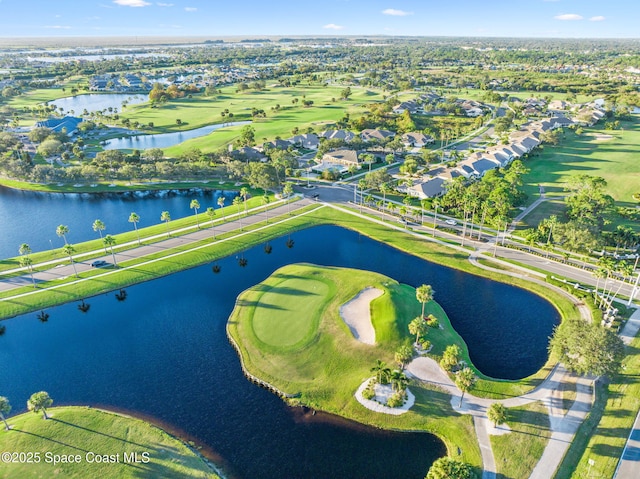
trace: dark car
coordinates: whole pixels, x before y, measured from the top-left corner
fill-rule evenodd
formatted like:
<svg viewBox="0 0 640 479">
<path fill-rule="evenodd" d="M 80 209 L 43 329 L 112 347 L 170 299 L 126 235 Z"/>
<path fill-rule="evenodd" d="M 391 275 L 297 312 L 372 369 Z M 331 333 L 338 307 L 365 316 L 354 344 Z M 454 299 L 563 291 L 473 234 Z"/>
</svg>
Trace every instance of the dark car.
<svg viewBox="0 0 640 479">
<path fill-rule="evenodd" d="M 91 263 L 92 268 L 93 267 L 95 267 L 97 268 L 105 266 L 109 264 L 105 261 L 103 260 L 97 260 Z"/>
</svg>

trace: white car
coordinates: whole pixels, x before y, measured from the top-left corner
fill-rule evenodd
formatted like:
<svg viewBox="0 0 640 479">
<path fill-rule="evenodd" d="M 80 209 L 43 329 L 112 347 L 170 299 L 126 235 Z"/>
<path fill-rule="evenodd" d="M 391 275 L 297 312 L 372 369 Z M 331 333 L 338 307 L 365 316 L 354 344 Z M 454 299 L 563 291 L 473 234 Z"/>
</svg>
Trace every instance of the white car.
<svg viewBox="0 0 640 479">
<path fill-rule="evenodd" d="M 449 219 L 444 222 L 447 224 L 453 226 L 457 225 L 457 222 L 456 221 L 452 219 Z"/>
</svg>

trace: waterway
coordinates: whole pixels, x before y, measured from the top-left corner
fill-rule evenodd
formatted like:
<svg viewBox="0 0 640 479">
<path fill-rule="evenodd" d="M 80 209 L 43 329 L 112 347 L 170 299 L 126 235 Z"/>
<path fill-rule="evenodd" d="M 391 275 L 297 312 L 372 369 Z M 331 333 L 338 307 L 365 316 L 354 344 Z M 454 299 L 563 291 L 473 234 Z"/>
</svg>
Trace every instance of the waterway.
<svg viewBox="0 0 640 479">
<path fill-rule="evenodd" d="M 221 272 L 215 275 L 207 265 L 128 288 L 126 301 L 117 301 L 113 293 L 87 299 L 91 310 L 82 314 L 73 303 L 49 309 L 50 321 L 41 324 L 33 313 L 5 321 L 6 333 L 0 339 L 0 381 L 15 410 L 21 410 L 31 392 L 47 390 L 57 403 L 101 405 L 135 411 L 174 426 L 214 451 L 226 467 L 238 478 L 327 477 L 422 478 L 434 459 L 445 453 L 442 443 L 429 434 L 405 434 L 374 430 L 321 416 L 304 415 L 285 406 L 281 400 L 243 378 L 237 356 L 225 337 L 225 325 L 238 293 L 264 279 L 282 265 L 303 262 L 374 270 L 413 286 L 425 283 L 433 285 L 435 296 L 469 346 L 472 360 L 483 373 L 502 378 L 519 378 L 533 373 L 545 362 L 547 339 L 560 316 L 548 302 L 526 291 L 421 260 L 343 228 L 322 225 L 293 234 L 294 248 L 285 247 L 286 237 L 272 241 L 273 253 L 267 256 L 261 244 L 242 253 L 249 263 L 242 269 L 234 256 L 220 260 Z"/>
<path fill-rule="evenodd" d="M 129 137 L 119 138 L 108 140 L 102 145 L 104 150 L 119 149 L 133 149 L 144 150 L 152 148 L 167 148 L 181 143 L 187 140 L 203 136 L 222 128 L 239 125 L 249 124 L 251 121 L 242 121 L 238 122 L 233 122 L 210 125 L 194 129 L 176 132 L 145 135 L 137 135 Z"/>
</svg>

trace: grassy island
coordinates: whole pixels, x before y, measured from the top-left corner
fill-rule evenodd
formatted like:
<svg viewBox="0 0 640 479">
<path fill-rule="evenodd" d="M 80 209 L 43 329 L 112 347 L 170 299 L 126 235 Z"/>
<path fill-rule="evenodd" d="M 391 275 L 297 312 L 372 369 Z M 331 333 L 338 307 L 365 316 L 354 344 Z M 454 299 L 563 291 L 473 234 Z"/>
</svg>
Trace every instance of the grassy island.
<svg viewBox="0 0 640 479">
<path fill-rule="evenodd" d="M 174 478 L 183 477 L 220 479 L 211 466 L 200 456 L 180 441 L 158 428 L 141 420 L 104 411 L 83 407 L 60 407 L 49 410 L 50 419 L 44 420 L 41 414 L 26 413 L 7 419 L 12 429 L 7 432 L 3 427 L 0 431 L 0 450 L 4 452 L 0 478 L 35 477 L 46 477 L 118 479 L 131 478 Z M 25 458 L 17 457 L 10 463 L 5 458 L 6 452 L 26 453 Z"/>
<path fill-rule="evenodd" d="M 240 352 L 244 367 L 248 372 L 294 398 L 292 402 L 299 403 L 375 426 L 390 429 L 432 432 L 442 439 L 450 452 L 460 449 L 466 462 L 480 467 L 481 462 L 471 417 L 459 415 L 451 408 L 449 395 L 418 381 L 411 381 L 409 386 L 416 398 L 416 403 L 406 414 L 395 416 L 371 412 L 355 400 L 354 394 L 359 385 L 372 375 L 371 369 L 378 359 L 394 365 L 394 352 L 401 346 L 411 342 L 407 324 L 422 312 L 414 288 L 374 272 L 294 263 L 279 269 L 263 282 L 242 293 L 228 323 L 228 331 Z M 340 308 L 369 286 L 382 290 L 382 295 L 370 302 L 371 318 L 376 340 L 374 346 L 357 340 L 340 316 Z M 439 356 L 448 344 L 456 343 L 466 352 L 464 341 L 451 327 L 444 311 L 435 301 L 426 303 L 425 314 L 434 314 L 445 329 L 430 329 L 428 337 L 434 346 L 432 353 Z"/>
</svg>

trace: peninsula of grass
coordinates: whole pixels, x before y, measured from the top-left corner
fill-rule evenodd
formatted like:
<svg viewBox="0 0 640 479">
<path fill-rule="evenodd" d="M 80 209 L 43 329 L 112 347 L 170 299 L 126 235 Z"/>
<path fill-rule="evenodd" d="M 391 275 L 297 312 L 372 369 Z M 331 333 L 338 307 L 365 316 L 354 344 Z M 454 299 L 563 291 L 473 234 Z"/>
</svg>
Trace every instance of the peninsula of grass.
<svg viewBox="0 0 640 479">
<path fill-rule="evenodd" d="M 355 399 L 354 394 L 359 385 L 372 375 L 371 369 L 378 359 L 394 365 L 394 353 L 401 345 L 410 343 L 412 339 L 408 331 L 408 323 L 420 313 L 421 305 L 417 302 L 414 288 L 377 273 L 359 270 L 303 264 L 292 264 L 279 269 L 268 278 L 240 295 L 227 326 L 229 334 L 238 348 L 244 368 L 251 374 L 289 395 L 295 396 L 293 402 L 349 418 L 367 424 L 388 429 L 430 432 L 439 436 L 445 443 L 449 452 L 461 450 L 463 460 L 479 467 L 481 463 L 471 417 L 459 415 L 451 407 L 448 394 L 428 387 L 419 381 L 411 381 L 410 388 L 416 397 L 416 403 L 407 413 L 397 416 L 375 413 L 365 408 Z M 377 340 L 374 346 L 357 341 L 339 314 L 340 306 L 346 303 L 367 287 L 379 288 L 384 294 L 371 302 L 371 318 Z M 432 329 L 427 335 L 434 345 L 434 354 L 438 354 L 454 341 L 466 350 L 464 342 L 451 328 L 444 312 L 434 301 L 427 303 L 427 312 L 433 312 L 446 326 L 444 330 Z"/>
<path fill-rule="evenodd" d="M 166 478 L 181 478 L 186 477 L 220 479 L 213 467 L 184 443 L 160 429 L 141 420 L 87 407 L 57 407 L 49 410 L 50 419 L 44 420 L 41 414 L 27 413 L 8 418 L 11 430 L 0 429 L 0 450 L 39 454 L 39 459 L 32 458 L 33 462 L 25 463 L 4 461 L 0 473 L 0 478 L 37 477 L 57 477 L 85 479 Z M 79 463 L 53 463 L 55 456 L 75 456 Z M 118 462 L 98 462 L 97 456 L 101 458 L 107 456 Z M 137 452 L 138 462 L 133 462 L 132 455 Z"/>
</svg>

